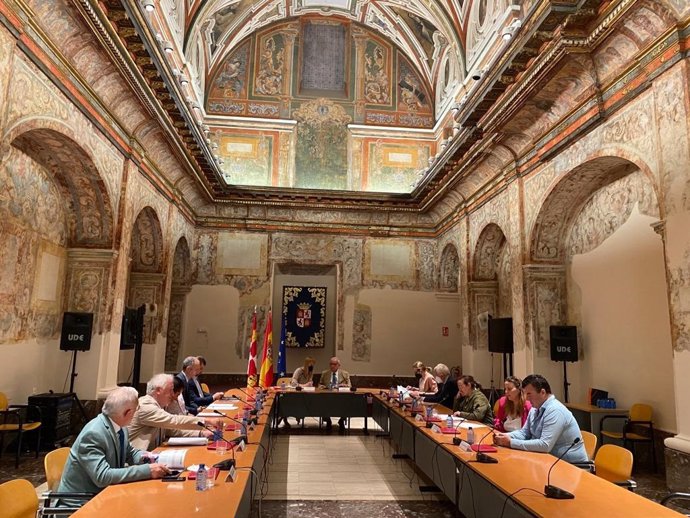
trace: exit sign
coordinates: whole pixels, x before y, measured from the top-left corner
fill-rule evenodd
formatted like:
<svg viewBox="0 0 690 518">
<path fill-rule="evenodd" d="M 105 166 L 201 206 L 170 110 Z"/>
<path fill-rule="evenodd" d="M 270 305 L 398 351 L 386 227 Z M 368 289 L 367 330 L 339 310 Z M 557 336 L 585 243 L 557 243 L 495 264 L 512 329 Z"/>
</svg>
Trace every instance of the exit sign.
<svg viewBox="0 0 690 518">
<path fill-rule="evenodd" d="M 449 336 L 449 328 L 445 326 L 443 326 L 442 329 L 442 336 L 446 337 Z"/>
</svg>

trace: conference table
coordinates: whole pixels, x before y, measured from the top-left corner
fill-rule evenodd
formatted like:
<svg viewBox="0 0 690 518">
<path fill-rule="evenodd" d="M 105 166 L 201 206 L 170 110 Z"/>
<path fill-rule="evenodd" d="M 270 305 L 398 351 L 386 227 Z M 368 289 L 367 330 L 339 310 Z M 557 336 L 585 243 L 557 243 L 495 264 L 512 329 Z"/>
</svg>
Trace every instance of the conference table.
<svg viewBox="0 0 690 518">
<path fill-rule="evenodd" d="M 397 457 L 405 456 L 468 518 L 508 518 L 541 517 L 576 518 L 601 515 L 611 518 L 681 517 L 682 515 L 565 462 L 559 462 L 551 472 L 551 483 L 574 494 L 573 500 L 552 500 L 542 495 L 548 472 L 556 459 L 551 455 L 520 451 L 499 447 L 490 455 L 498 460 L 497 464 L 476 463 L 476 454 L 453 444 L 453 434 L 444 434 L 428 428 L 426 423 L 377 389 L 358 389 L 354 392 L 317 391 L 300 393 L 290 390 L 272 389 L 260 414 L 258 426 L 248 433 L 249 441 L 246 451 L 236 453 L 237 476 L 234 482 L 225 482 L 227 471 L 221 472 L 214 486 L 207 491 L 196 492 L 194 480 L 179 482 L 144 481 L 107 487 L 75 514 L 77 518 L 114 518 L 172 513 L 184 516 L 190 513 L 215 517 L 244 517 L 255 515 L 269 463 L 273 432 L 280 416 L 306 417 L 312 414 L 321 416 L 328 402 L 327 416 L 372 418 L 389 438 Z M 221 460 L 232 458 L 231 451 L 222 456 L 204 446 L 189 446 L 185 465 L 201 463 L 212 465 Z M 478 442 L 489 429 L 477 424 L 476 437 Z M 459 438 L 466 439 L 466 430 L 461 427 L 456 431 Z M 436 405 L 438 413 L 448 413 L 449 409 Z M 247 397 L 235 389 L 226 394 Z M 225 432 L 225 439 L 232 439 L 236 432 Z M 491 443 L 490 433 L 483 442 Z"/>
</svg>

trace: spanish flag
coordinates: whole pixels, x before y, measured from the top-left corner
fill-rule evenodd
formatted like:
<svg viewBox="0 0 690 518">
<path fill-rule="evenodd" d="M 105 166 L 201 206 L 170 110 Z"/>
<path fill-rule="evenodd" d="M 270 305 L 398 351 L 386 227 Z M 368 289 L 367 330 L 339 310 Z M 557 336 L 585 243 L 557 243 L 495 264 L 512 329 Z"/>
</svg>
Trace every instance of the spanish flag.
<svg viewBox="0 0 690 518">
<path fill-rule="evenodd" d="M 247 374 L 248 375 L 247 382 L 247 387 L 254 387 L 257 383 L 257 350 L 258 346 L 257 333 L 257 320 L 256 307 L 253 313 L 251 322 L 252 324 L 252 330 L 249 355 Z"/>
<path fill-rule="evenodd" d="M 266 329 L 264 339 L 263 353 L 260 373 L 259 386 L 265 388 L 269 387 L 273 385 L 273 363 L 272 340 L 272 313 L 270 310 L 267 318 Z"/>
</svg>

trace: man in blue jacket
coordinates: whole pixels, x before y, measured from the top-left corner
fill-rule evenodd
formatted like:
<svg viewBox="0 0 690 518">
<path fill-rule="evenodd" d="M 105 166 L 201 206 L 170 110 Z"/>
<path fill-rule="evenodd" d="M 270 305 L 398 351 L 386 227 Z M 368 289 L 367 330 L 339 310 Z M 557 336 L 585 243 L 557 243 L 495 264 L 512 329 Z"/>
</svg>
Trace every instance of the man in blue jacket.
<svg viewBox="0 0 690 518">
<path fill-rule="evenodd" d="M 65 466 L 57 492 L 74 492 L 97 493 L 109 485 L 162 477 L 170 472 L 163 464 L 149 463 L 154 457 L 147 452 L 133 448 L 129 443 L 127 427 L 130 423 L 138 405 L 138 393 L 133 387 L 119 387 L 110 393 L 106 399 L 101 413 L 84 427 L 72 447 Z M 62 503 L 71 506 L 80 504 L 72 500 L 64 499 Z"/>
</svg>

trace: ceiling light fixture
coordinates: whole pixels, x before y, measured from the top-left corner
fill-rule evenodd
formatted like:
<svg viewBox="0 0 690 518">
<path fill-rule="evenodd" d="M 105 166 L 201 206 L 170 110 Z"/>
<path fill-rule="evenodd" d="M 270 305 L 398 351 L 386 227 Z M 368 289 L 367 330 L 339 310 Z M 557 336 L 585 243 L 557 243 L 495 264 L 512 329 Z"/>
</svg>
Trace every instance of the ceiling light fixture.
<svg viewBox="0 0 690 518">
<path fill-rule="evenodd" d="M 505 27 L 502 31 L 502 39 L 506 42 L 510 41 L 515 35 L 520 28 L 522 24 L 521 19 L 515 19 L 509 26 Z"/>
<path fill-rule="evenodd" d="M 152 0 L 141 0 L 141 4 L 145 11 L 150 12 L 154 11 L 155 7 L 154 1 Z"/>
<path fill-rule="evenodd" d="M 189 84 L 189 80 L 187 76 L 183 73 L 179 73 L 179 74 L 177 77 L 180 84 L 183 87 L 187 86 Z"/>
</svg>

